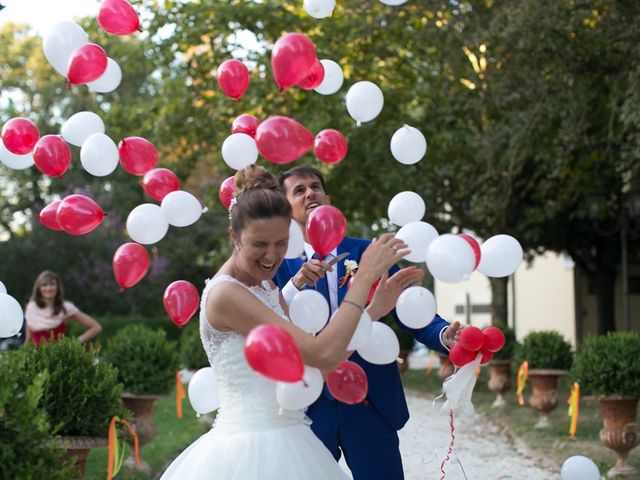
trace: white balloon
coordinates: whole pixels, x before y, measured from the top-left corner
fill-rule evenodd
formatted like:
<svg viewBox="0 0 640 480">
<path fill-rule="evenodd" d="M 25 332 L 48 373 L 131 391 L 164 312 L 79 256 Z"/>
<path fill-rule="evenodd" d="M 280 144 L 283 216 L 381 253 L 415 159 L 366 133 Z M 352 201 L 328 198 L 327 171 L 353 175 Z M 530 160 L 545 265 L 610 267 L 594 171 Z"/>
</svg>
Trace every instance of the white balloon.
<svg viewBox="0 0 640 480">
<path fill-rule="evenodd" d="M 312 17 L 318 19 L 326 18 L 331 16 L 335 7 L 335 0 L 304 0 L 303 5 L 304 10 Z"/>
<path fill-rule="evenodd" d="M 99 78 L 92 82 L 87 83 L 87 85 L 91 91 L 102 93 L 109 93 L 117 89 L 121 82 L 122 78 L 122 71 L 118 63 L 114 60 L 108 57 L 107 60 L 107 66 L 104 73 Z"/>
<path fill-rule="evenodd" d="M 372 332 L 373 326 L 372 328 L 373 323 L 368 313 L 365 310 L 361 315 L 357 326 L 347 347 L 347 351 L 353 351 L 357 350 L 366 344 Z"/>
<path fill-rule="evenodd" d="M 401 227 L 409 223 L 419 221 L 423 218 L 426 210 L 425 202 L 419 194 L 411 191 L 404 191 L 395 195 L 390 202 L 388 208 L 388 215 L 389 219 L 392 223 Z"/>
<path fill-rule="evenodd" d="M 143 244 L 153 244 L 161 240 L 167 233 L 169 225 L 163 214 L 160 206 L 150 203 L 146 203 L 138 206 L 133 209 L 128 216 L 126 223 L 126 228 L 129 235 L 134 241 Z"/>
<path fill-rule="evenodd" d="M 291 259 L 296 258 L 301 256 L 304 251 L 304 236 L 301 228 L 295 220 L 291 219 L 289 229 L 289 238 L 287 251 L 285 254 L 285 259 Z"/>
<path fill-rule="evenodd" d="M 328 59 L 322 59 L 320 61 L 324 68 L 324 78 L 320 85 L 314 89 L 318 93 L 324 95 L 330 95 L 336 93 L 342 86 L 344 79 L 343 72 L 339 64 L 332 60 Z"/>
<path fill-rule="evenodd" d="M 82 145 L 80 152 L 81 163 L 84 169 L 90 174 L 98 177 L 102 177 L 110 174 L 117 168 L 119 160 L 119 154 L 117 146 L 113 140 L 103 133 L 94 133 L 88 137 Z"/>
<path fill-rule="evenodd" d="M 96 133 L 104 134 L 105 130 L 105 125 L 101 118 L 95 113 L 87 111 L 83 111 L 75 114 L 65 121 L 61 128 L 60 133 L 65 140 L 75 146 L 82 147 L 85 141 L 92 135 Z"/>
<path fill-rule="evenodd" d="M 396 313 L 400 321 L 407 327 L 416 329 L 425 327 L 432 321 L 436 314 L 436 301 L 433 295 L 428 289 L 418 286 L 414 286 L 406 289 L 400 294 L 396 303 Z"/>
<path fill-rule="evenodd" d="M 321 330 L 326 324 L 328 320 L 330 311 L 329 305 L 322 294 L 314 290 L 302 290 L 294 296 L 289 306 L 289 310 L 291 321 L 299 327 L 309 333 L 314 334 Z"/>
<path fill-rule="evenodd" d="M 403 4 L 407 2 L 407 0 L 380 0 L 380 2 L 386 5 L 391 6 L 398 6 Z"/>
<path fill-rule="evenodd" d="M 0 294 L 6 294 L 7 292 L 6 287 L 3 282 L 0 281 Z"/>
<path fill-rule="evenodd" d="M 256 142 L 251 136 L 243 133 L 237 133 L 229 136 L 224 140 L 222 147 L 222 155 L 223 159 L 228 166 L 236 170 L 240 170 L 256 162 L 259 154 Z"/>
<path fill-rule="evenodd" d="M 477 270 L 489 277 L 503 277 L 511 275 L 518 267 L 523 259 L 523 251 L 519 242 L 513 237 L 508 235 L 500 234 L 490 238 L 481 245 L 481 258 Z"/>
<path fill-rule="evenodd" d="M 88 35 L 79 25 L 71 21 L 64 21 L 54 25 L 44 36 L 43 44 L 44 54 L 49 63 L 63 76 L 67 77 L 67 72 L 69 60 L 73 52 L 88 42 Z"/>
<path fill-rule="evenodd" d="M 601 476 L 597 465 L 589 458 L 585 456 L 577 455 L 569 458 L 562 464 L 561 475 L 562 480 L 600 480 Z"/>
<path fill-rule="evenodd" d="M 355 119 L 359 127 L 361 123 L 370 121 L 376 118 L 382 110 L 384 102 L 383 94 L 380 88 L 374 83 L 367 81 L 360 81 L 351 86 L 346 95 L 346 106 L 350 116 Z"/>
<path fill-rule="evenodd" d="M 4 293 L 0 293 L 0 338 L 6 338 L 14 336 L 20 332 L 23 322 L 24 315 L 20 304 L 12 297 Z"/>
<path fill-rule="evenodd" d="M 32 153 L 28 153 L 23 155 L 17 155 L 11 152 L 5 147 L 4 142 L 0 140 L 0 161 L 9 168 L 16 170 L 22 170 L 30 167 L 34 165 L 34 158 Z"/>
<path fill-rule="evenodd" d="M 426 261 L 426 255 L 428 247 L 433 240 L 438 237 L 438 232 L 431 224 L 420 221 L 416 221 L 407 224 L 401 227 L 396 234 L 395 237 L 403 240 L 412 252 L 403 259 L 416 263 Z"/>
<path fill-rule="evenodd" d="M 276 393 L 277 400 L 280 406 L 286 410 L 300 410 L 307 407 L 316 401 L 322 392 L 324 380 L 320 370 L 313 367 L 305 366 L 304 371 L 303 380 L 291 383 L 283 382 L 277 382 Z"/>
<path fill-rule="evenodd" d="M 199 414 L 204 414 L 212 412 L 219 408 L 220 404 L 217 384 L 215 374 L 212 367 L 206 367 L 198 370 L 191 378 L 188 385 L 188 396 L 193 409 Z"/>
<path fill-rule="evenodd" d="M 427 151 L 427 143 L 423 134 L 417 129 L 406 124 L 397 130 L 391 138 L 390 147 L 392 154 L 397 161 L 403 164 L 410 165 L 419 162 L 425 155 Z"/>
<path fill-rule="evenodd" d="M 366 343 L 357 350 L 362 358 L 371 363 L 380 365 L 395 362 L 399 354 L 399 342 L 396 335 L 390 327 L 383 323 L 379 322 L 372 322 L 372 331 Z"/>
<path fill-rule="evenodd" d="M 196 222 L 201 216 L 203 208 L 197 198 L 187 191 L 177 190 L 167 194 L 163 199 L 161 203 L 161 210 L 168 223 L 173 226 L 180 227 L 186 227 Z"/>
<path fill-rule="evenodd" d="M 450 234 L 444 234 L 433 240 L 430 244 L 427 250 L 426 263 L 431 274 L 436 278 L 447 283 L 457 283 L 468 279 L 474 269 L 475 263 L 475 255 L 472 248 L 468 242 L 459 236 Z"/>
</svg>

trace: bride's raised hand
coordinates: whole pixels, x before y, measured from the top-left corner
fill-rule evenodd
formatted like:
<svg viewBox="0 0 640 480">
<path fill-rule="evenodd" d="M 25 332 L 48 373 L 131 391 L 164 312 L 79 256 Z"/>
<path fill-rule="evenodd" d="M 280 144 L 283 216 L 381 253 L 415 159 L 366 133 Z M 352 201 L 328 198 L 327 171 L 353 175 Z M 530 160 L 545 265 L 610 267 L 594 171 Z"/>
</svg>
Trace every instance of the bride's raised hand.
<svg viewBox="0 0 640 480">
<path fill-rule="evenodd" d="M 383 235 L 373 241 L 363 254 L 358 269 L 358 275 L 366 276 L 368 280 L 372 282 L 379 278 L 393 265 L 409 254 L 408 246 L 403 240 L 396 238 L 391 232 Z"/>
</svg>

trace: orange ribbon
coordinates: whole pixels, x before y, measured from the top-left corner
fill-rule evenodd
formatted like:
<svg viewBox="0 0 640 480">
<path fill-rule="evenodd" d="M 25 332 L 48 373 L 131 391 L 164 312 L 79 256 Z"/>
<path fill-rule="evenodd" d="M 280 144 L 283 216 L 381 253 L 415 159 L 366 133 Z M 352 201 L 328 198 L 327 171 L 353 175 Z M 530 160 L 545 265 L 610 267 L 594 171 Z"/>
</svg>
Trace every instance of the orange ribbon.
<svg viewBox="0 0 640 480">
<path fill-rule="evenodd" d="M 116 416 L 114 416 L 110 422 L 108 433 L 108 463 L 107 480 L 110 480 L 117 475 L 123 464 L 125 451 L 124 446 L 124 440 L 122 441 L 122 445 L 118 442 L 117 433 L 117 423 L 120 422 L 130 431 L 134 439 L 134 452 L 136 461 L 139 466 L 142 466 L 142 461 L 139 452 L 139 442 L 137 433 L 127 421 Z"/>
<path fill-rule="evenodd" d="M 571 419 L 569 433 L 570 438 L 575 438 L 576 433 L 579 414 L 579 406 L 580 388 L 578 383 L 574 382 L 571 389 L 570 395 L 567 402 L 569 406 L 568 409 L 568 414 Z"/>
<path fill-rule="evenodd" d="M 517 373 L 517 390 L 518 402 L 520 406 L 524 406 L 525 403 L 523 394 L 526 384 L 528 377 L 528 363 L 525 359 L 520 366 Z"/>
<path fill-rule="evenodd" d="M 427 366 L 427 374 L 431 374 L 436 357 L 436 355 L 435 351 L 431 350 L 429 356 L 429 358 Z"/>
<path fill-rule="evenodd" d="M 179 370 L 176 374 L 176 410 L 177 418 L 182 419 L 182 400 L 186 398 L 186 395 L 181 376 Z"/>
</svg>

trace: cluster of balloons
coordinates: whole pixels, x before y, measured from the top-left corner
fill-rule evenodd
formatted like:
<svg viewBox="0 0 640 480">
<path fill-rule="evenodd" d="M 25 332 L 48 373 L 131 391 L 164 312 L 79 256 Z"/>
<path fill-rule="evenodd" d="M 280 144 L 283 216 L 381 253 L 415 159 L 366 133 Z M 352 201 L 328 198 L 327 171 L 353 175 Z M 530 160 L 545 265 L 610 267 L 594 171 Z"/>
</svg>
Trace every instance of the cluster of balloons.
<svg viewBox="0 0 640 480">
<path fill-rule="evenodd" d="M 22 308 L 17 300 L 13 297 L 7 294 L 7 290 L 4 284 L 0 281 L 0 338 L 5 338 L 12 337 L 18 334 L 22 328 L 24 315 Z"/>
<path fill-rule="evenodd" d="M 93 199 L 81 194 L 72 194 L 60 200 L 50 203 L 41 210 L 38 217 L 40 222 L 49 229 L 60 231 L 74 235 L 83 235 L 92 231 L 101 224 L 105 216 L 105 214 L 101 207 Z"/>
<path fill-rule="evenodd" d="M 459 342 L 453 346 L 449 353 L 449 357 L 456 366 L 461 367 L 475 360 L 479 353 L 482 355 L 481 364 L 485 364 L 490 361 L 494 353 L 500 350 L 504 346 L 505 338 L 501 330 L 496 327 L 488 327 L 483 330 L 472 326 L 468 326 L 461 331 Z"/>
</svg>

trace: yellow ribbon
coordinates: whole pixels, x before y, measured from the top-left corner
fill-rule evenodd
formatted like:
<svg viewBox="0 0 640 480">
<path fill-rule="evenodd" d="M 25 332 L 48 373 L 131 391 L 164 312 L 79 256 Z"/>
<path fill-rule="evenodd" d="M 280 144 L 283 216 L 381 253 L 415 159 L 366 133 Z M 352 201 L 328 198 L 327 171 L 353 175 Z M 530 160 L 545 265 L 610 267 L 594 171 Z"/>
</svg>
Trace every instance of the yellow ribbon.
<svg viewBox="0 0 640 480">
<path fill-rule="evenodd" d="M 179 370 L 176 374 L 176 410 L 177 418 L 182 419 L 182 400 L 186 398 L 186 395 L 181 376 Z"/>
<path fill-rule="evenodd" d="M 525 403 L 523 394 L 526 384 L 528 377 L 528 363 L 525 359 L 520 366 L 517 373 L 517 390 L 518 402 L 520 406 L 524 406 Z"/>
<path fill-rule="evenodd" d="M 139 452 L 139 442 L 137 433 L 127 421 L 116 416 L 114 416 L 110 422 L 108 433 L 108 463 L 107 480 L 110 480 L 117 475 L 121 468 L 124 460 L 125 451 L 124 444 L 124 440 L 121 442 L 118 441 L 117 432 L 117 423 L 120 422 L 130 431 L 134 439 L 134 452 L 136 461 L 138 465 L 142 466 L 142 463 Z"/>
<path fill-rule="evenodd" d="M 571 419 L 569 433 L 570 438 L 575 438 L 576 433 L 579 414 L 579 406 L 580 388 L 578 383 L 574 382 L 571 389 L 570 395 L 567 402 L 569 406 L 568 409 L 568 415 Z"/>
</svg>

